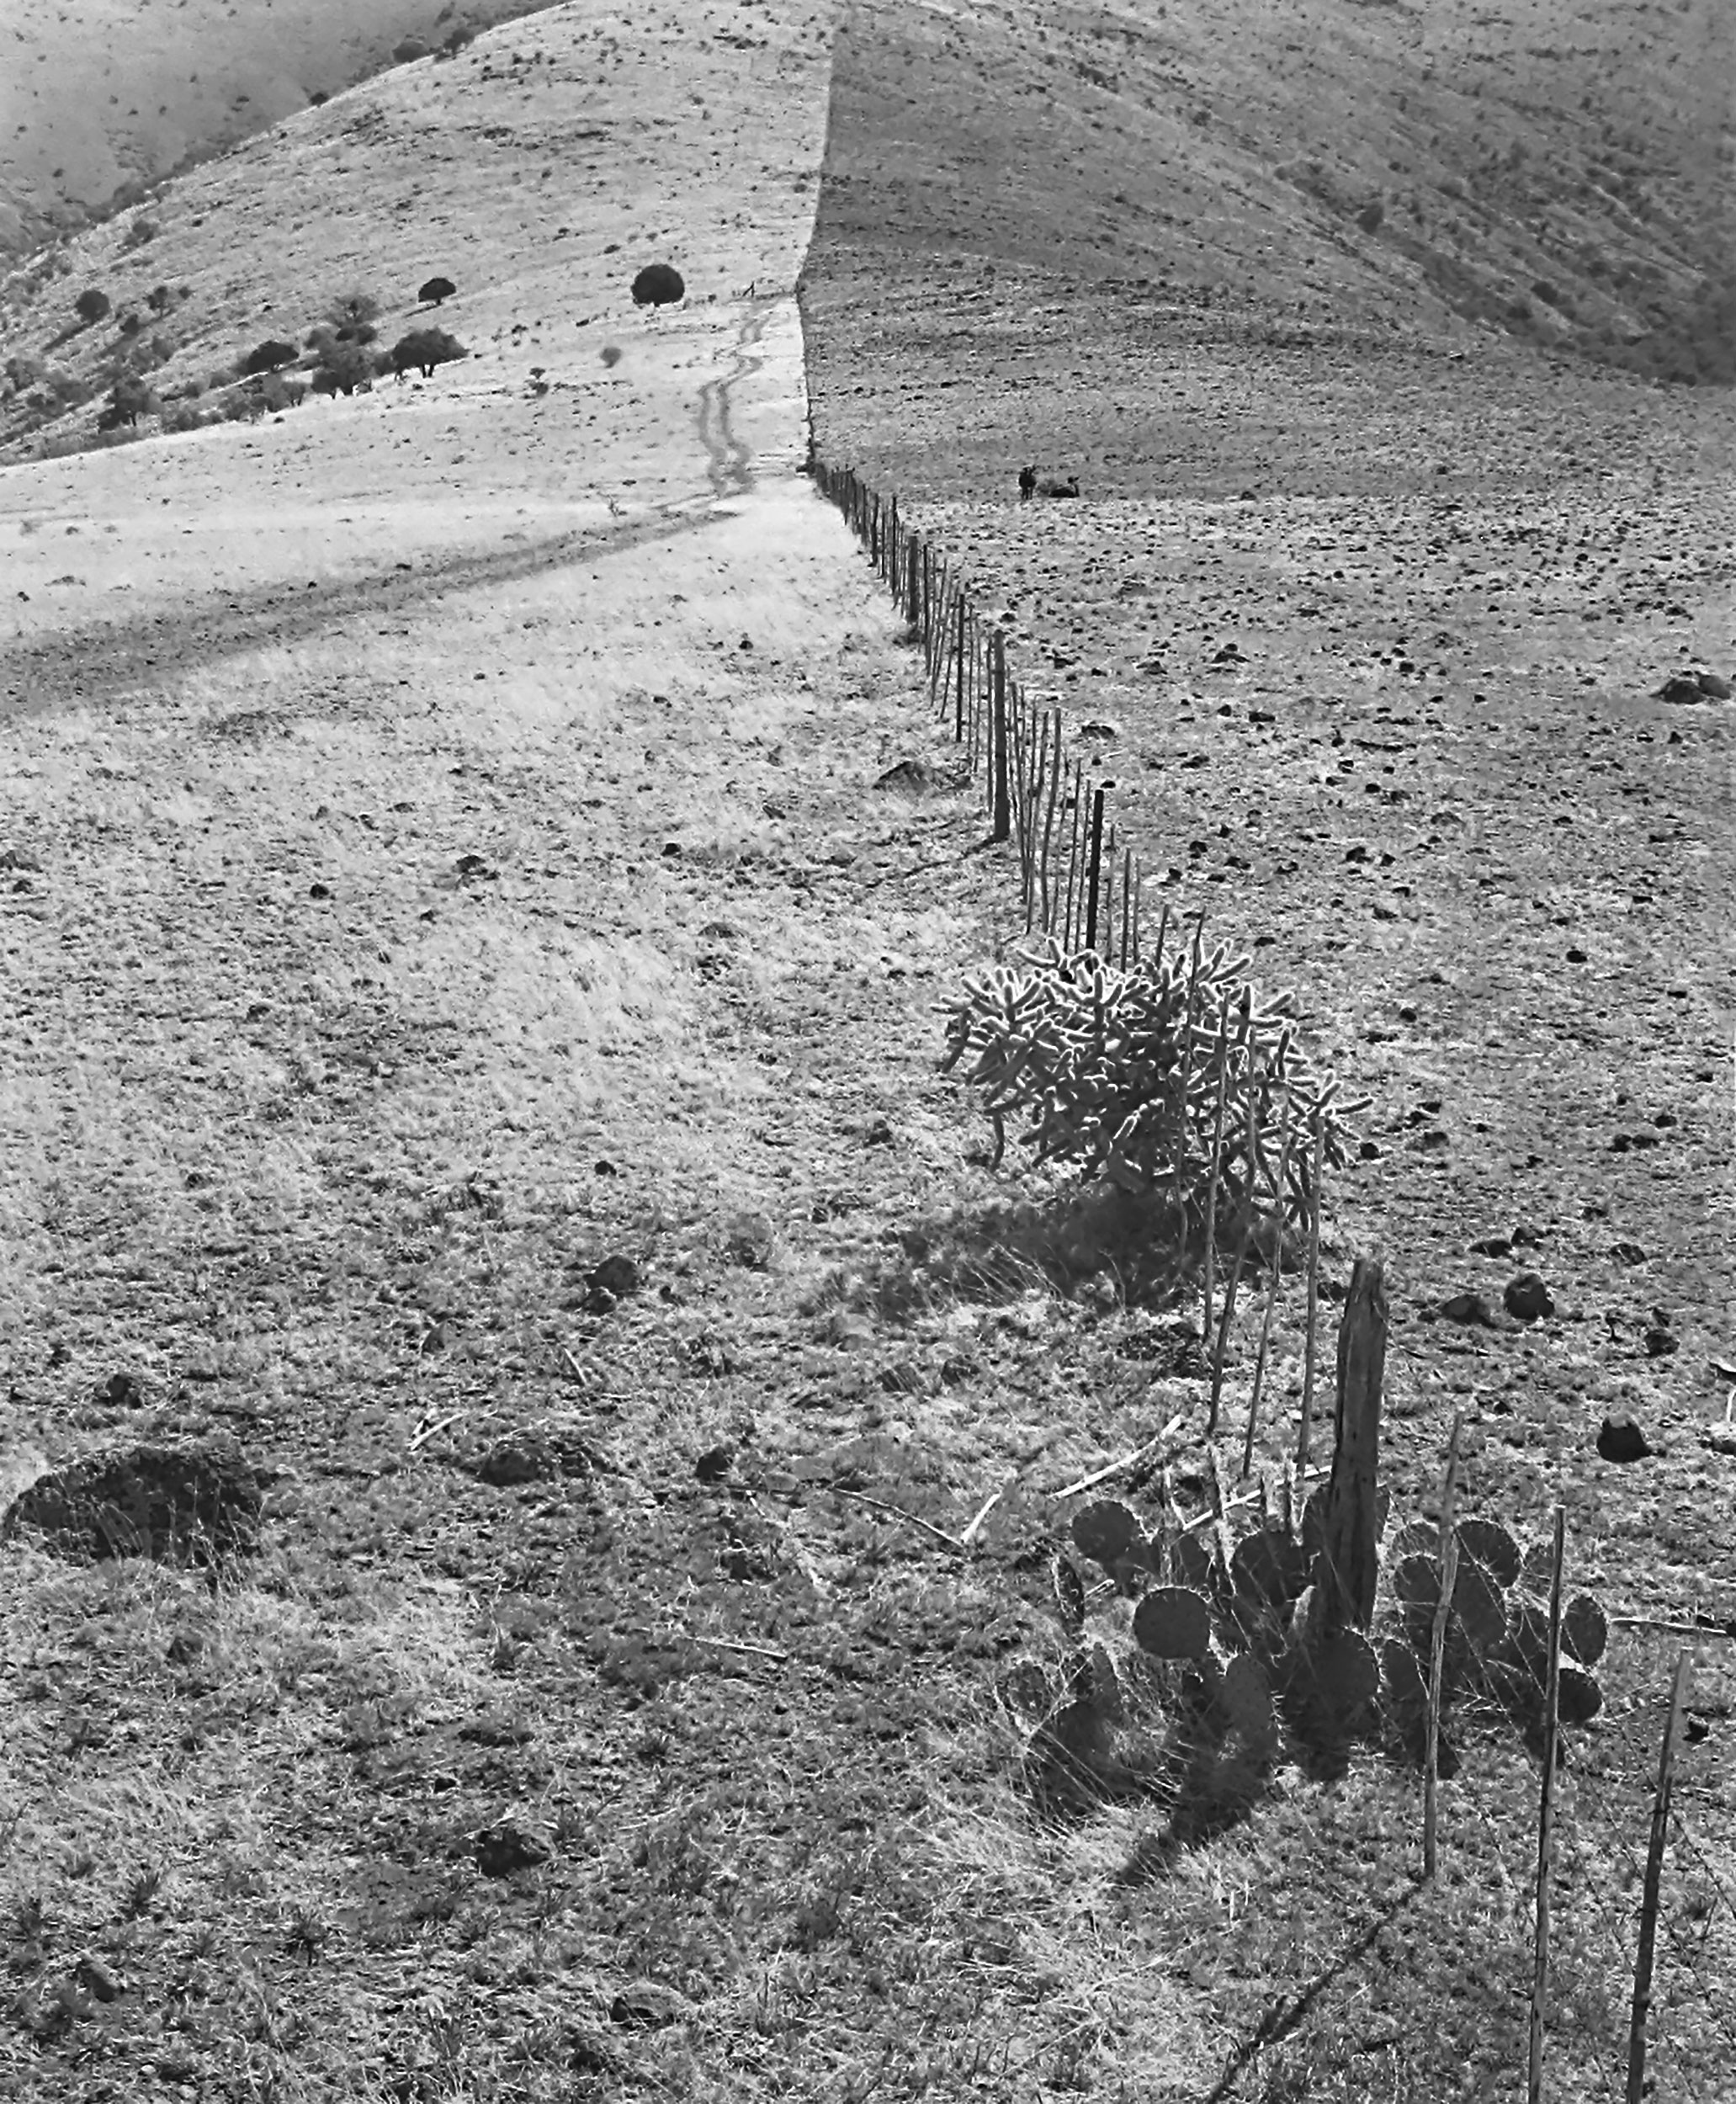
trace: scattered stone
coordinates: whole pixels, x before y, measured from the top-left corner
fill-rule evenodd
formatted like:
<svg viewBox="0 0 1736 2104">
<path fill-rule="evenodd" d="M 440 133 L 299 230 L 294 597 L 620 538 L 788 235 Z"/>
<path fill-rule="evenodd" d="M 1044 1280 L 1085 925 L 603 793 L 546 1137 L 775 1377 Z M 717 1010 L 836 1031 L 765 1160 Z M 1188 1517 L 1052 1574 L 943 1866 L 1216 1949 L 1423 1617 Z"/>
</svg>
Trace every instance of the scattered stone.
<svg viewBox="0 0 1736 2104">
<path fill-rule="evenodd" d="M 1655 1324 L 1648 1327 L 1644 1334 L 1644 1344 L 1648 1356 L 1655 1358 L 1673 1355 L 1680 1349 L 1680 1341 L 1669 1329 L 1661 1325 Z"/>
<path fill-rule="evenodd" d="M 1614 1261 L 1630 1267 L 1647 1262 L 1647 1252 L 1642 1246 L 1628 1241 L 1621 1241 L 1612 1246 L 1610 1253 Z"/>
<path fill-rule="evenodd" d="M 1701 704 L 1710 698 L 1696 677 L 1691 674 L 1675 674 L 1666 679 L 1654 693 L 1654 698 L 1666 704 L 1675 705 L 1690 705 Z"/>
<path fill-rule="evenodd" d="M 620 2026 L 639 2028 L 661 2028 L 687 2019 L 693 2014 L 693 2005 L 679 1991 L 653 1980 L 643 1979 L 632 1981 L 616 1993 L 608 2011 L 612 2022 Z"/>
<path fill-rule="evenodd" d="M 1518 1274 L 1508 1283 L 1504 1293 L 1504 1301 L 1508 1312 L 1519 1320 L 1529 1322 L 1553 1315 L 1556 1305 L 1546 1283 L 1538 1273 L 1528 1271 Z"/>
<path fill-rule="evenodd" d="M 611 1312 L 619 1300 L 639 1292 L 644 1281 L 637 1262 L 623 1254 L 614 1253 L 600 1261 L 586 1273 L 583 1304 L 587 1311 L 602 1315 Z"/>
<path fill-rule="evenodd" d="M 1733 695 L 1733 687 L 1730 681 L 1719 675 L 1706 671 L 1699 671 L 1693 675 L 1703 693 L 1709 699 L 1718 700 L 1729 700 Z"/>
<path fill-rule="evenodd" d="M 1443 1319 L 1465 1325 L 1490 1328 L 1496 1326 L 1494 1315 L 1486 1299 L 1482 1294 L 1473 1292 L 1462 1292 L 1448 1298 L 1439 1304 L 1437 1313 Z"/>
<path fill-rule="evenodd" d="M 576 1432 L 558 1427 L 532 1425 L 511 1432 L 483 1450 L 471 1465 L 477 1480 L 496 1488 L 513 1488 L 534 1482 L 559 1480 L 567 1477 L 589 1477 L 603 1465 L 598 1457 Z"/>
<path fill-rule="evenodd" d="M 874 1120 L 868 1129 L 864 1138 L 864 1145 L 869 1146 L 894 1145 L 894 1132 L 886 1118 L 881 1118 Z"/>
<path fill-rule="evenodd" d="M 1491 1235 L 1473 1242 L 1470 1246 L 1472 1253 L 1497 1259 L 1505 1258 L 1511 1254 L 1512 1242 L 1509 1237 L 1500 1235 Z"/>
<path fill-rule="evenodd" d="M 1614 1464 L 1635 1463 L 1652 1454 L 1654 1451 L 1636 1420 L 1627 1412 L 1614 1412 L 1605 1416 L 1597 1437 L 1596 1449 L 1601 1458 Z"/>
<path fill-rule="evenodd" d="M 875 790 L 897 792 L 918 796 L 950 785 L 940 769 L 920 759 L 904 759 L 888 768 L 876 778 L 873 785 Z"/>
<path fill-rule="evenodd" d="M 0 1514 L 0 1540 L 29 1528 L 56 1554 L 89 1561 L 137 1554 L 165 1563 L 206 1566 L 257 1550 L 263 1490 L 276 1479 L 276 1472 L 258 1470 L 246 1461 L 234 1439 L 219 1435 L 207 1441 L 168 1445 L 147 1443 L 91 1456 L 41 1474 Z"/>
<path fill-rule="evenodd" d="M 475 1846 L 475 1861 L 485 1877 L 502 1878 L 525 1869 L 539 1867 L 552 1860 L 554 1851 L 547 1842 L 512 1820 L 502 1820 L 476 1836 Z"/>
<path fill-rule="evenodd" d="M 695 1459 L 694 1474 L 700 1482 L 711 1483 L 720 1481 L 729 1474 L 735 1456 L 735 1448 L 729 1442 L 719 1442 L 702 1452 Z"/>
</svg>

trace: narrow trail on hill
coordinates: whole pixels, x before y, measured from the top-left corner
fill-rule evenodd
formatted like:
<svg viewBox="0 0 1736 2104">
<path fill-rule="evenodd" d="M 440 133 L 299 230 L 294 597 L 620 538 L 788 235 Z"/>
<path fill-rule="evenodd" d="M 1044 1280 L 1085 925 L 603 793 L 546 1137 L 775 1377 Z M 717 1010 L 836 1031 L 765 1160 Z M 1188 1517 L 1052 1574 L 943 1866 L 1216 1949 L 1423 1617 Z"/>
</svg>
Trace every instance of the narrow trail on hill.
<svg viewBox="0 0 1736 2104">
<path fill-rule="evenodd" d="M 714 492 L 719 497 L 746 494 L 754 485 L 751 449 L 733 433 L 730 389 L 760 371 L 765 360 L 749 353 L 761 343 L 768 314 L 757 311 L 749 314 L 742 327 L 735 364 L 729 372 L 705 383 L 700 389 L 696 431 L 707 455 L 707 475 Z"/>
<path fill-rule="evenodd" d="M 694 498 L 671 500 L 642 519 L 564 534 L 507 551 L 467 552 L 414 570 L 369 572 L 302 594 L 280 581 L 251 591 L 208 594 L 177 615 L 146 616 L 122 623 L 96 622 L 0 653 L 0 721 L 162 687 L 190 670 L 251 651 L 303 643 L 362 614 L 403 614 L 437 595 L 518 580 L 575 562 L 671 539 L 714 524 L 708 497 L 693 510 Z"/>
</svg>

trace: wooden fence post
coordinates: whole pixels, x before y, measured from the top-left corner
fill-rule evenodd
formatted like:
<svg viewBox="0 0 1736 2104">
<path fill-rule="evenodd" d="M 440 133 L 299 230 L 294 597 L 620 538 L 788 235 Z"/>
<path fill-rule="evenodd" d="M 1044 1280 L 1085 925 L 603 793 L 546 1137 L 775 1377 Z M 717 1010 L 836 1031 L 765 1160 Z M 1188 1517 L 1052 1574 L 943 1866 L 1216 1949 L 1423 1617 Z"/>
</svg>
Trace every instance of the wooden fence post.
<svg viewBox="0 0 1736 2104">
<path fill-rule="evenodd" d="M 1095 950 L 1096 943 L 1105 790 L 1100 784 L 1094 792 L 1090 835 L 1088 889 L 1084 948 Z"/>
<path fill-rule="evenodd" d="M 1378 1509 L 1380 1424 L 1388 1322 L 1382 1263 L 1375 1258 L 1358 1258 L 1355 1262 L 1338 1337 L 1338 1391 L 1335 1453 L 1326 1498 L 1321 1565 L 1322 1634 L 1337 1634 L 1349 1623 L 1366 1632 L 1372 1618 L 1378 1569 L 1379 1514 Z"/>
</svg>

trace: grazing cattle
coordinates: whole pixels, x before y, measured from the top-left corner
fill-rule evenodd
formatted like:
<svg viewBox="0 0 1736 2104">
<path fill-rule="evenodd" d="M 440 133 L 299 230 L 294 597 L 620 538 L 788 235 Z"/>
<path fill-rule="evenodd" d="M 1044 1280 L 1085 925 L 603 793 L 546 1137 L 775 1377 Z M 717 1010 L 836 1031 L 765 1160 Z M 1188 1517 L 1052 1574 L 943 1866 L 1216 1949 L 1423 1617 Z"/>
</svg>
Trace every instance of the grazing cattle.
<svg viewBox="0 0 1736 2104">
<path fill-rule="evenodd" d="M 1021 500 L 1027 501 L 1032 497 L 1037 488 L 1038 478 L 1035 465 L 1028 465 L 1022 470 L 1017 481 Z"/>
</svg>

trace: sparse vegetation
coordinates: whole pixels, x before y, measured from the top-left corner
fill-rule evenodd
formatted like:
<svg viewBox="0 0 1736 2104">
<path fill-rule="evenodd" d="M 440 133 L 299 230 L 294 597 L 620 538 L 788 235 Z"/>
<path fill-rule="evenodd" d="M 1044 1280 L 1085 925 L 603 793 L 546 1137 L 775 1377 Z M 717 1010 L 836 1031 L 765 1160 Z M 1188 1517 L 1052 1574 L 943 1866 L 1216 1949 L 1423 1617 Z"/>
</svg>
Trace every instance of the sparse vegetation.
<svg viewBox="0 0 1736 2104">
<path fill-rule="evenodd" d="M 295 360 L 297 354 L 295 344 L 278 339 L 267 339 L 254 348 L 242 362 L 241 371 L 245 377 L 272 373 Z"/>
<path fill-rule="evenodd" d="M 373 378 L 374 361 L 360 343 L 336 342 L 321 352 L 312 376 L 311 386 L 316 394 L 351 396 Z"/>
<path fill-rule="evenodd" d="M 101 289 L 93 286 L 80 293 L 74 304 L 76 314 L 88 326 L 93 326 L 110 313 L 111 303 L 108 294 Z"/>
<path fill-rule="evenodd" d="M 457 289 L 451 280 L 443 276 L 437 275 L 427 279 L 418 290 L 417 298 L 419 302 L 439 306 L 445 300 L 454 295 Z"/>
</svg>

